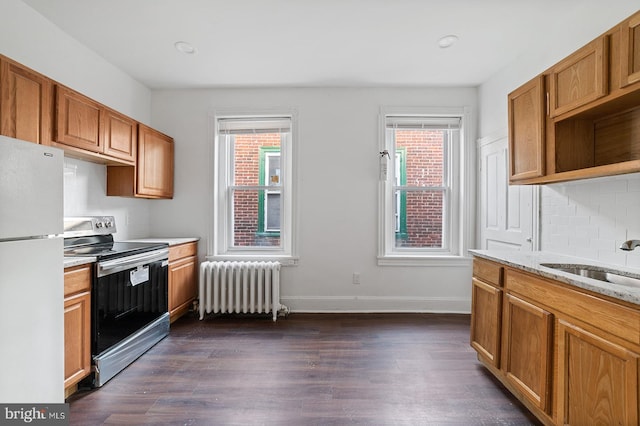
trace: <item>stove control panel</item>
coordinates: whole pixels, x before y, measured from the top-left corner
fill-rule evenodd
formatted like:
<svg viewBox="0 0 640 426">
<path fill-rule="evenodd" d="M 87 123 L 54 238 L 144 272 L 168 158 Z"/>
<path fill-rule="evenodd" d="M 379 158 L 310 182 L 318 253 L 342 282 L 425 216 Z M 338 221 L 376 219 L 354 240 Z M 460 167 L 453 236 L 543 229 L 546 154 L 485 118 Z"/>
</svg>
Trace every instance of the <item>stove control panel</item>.
<svg viewBox="0 0 640 426">
<path fill-rule="evenodd" d="M 116 232 L 115 216 L 85 216 L 81 217 L 64 217 L 64 238 L 82 236 L 103 235 L 112 234 Z"/>
</svg>

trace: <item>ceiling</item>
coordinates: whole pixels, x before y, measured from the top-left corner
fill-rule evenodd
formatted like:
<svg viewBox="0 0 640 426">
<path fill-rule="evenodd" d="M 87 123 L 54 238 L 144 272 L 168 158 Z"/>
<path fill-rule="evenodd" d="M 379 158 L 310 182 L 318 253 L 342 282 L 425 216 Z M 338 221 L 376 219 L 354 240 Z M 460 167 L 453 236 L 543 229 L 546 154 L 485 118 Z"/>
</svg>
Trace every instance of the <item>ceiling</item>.
<svg viewBox="0 0 640 426">
<path fill-rule="evenodd" d="M 381 86 L 477 86 L 538 43 L 548 42 L 549 37 L 561 36 L 568 23 L 579 23 L 592 18 L 610 2 L 631 3 L 636 0 L 423 0 L 56 0 L 22 0 L 70 35 L 140 82 L 151 88 Z M 438 47 L 437 39 L 448 34 L 459 36 L 457 44 L 445 49 Z M 177 51 L 173 45 L 178 41 L 187 41 L 197 49 L 197 54 L 189 55 Z"/>
</svg>

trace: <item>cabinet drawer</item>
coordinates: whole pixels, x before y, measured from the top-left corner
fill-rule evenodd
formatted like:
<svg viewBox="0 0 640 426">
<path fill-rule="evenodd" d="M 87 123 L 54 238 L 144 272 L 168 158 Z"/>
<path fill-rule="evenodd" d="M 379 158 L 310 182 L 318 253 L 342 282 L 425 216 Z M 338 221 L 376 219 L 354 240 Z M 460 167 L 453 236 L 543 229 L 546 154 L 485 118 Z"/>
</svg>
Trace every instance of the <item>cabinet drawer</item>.
<svg viewBox="0 0 640 426">
<path fill-rule="evenodd" d="M 189 256 L 193 256 L 197 254 L 197 245 L 196 241 L 191 243 L 187 243 L 169 247 L 169 261 L 180 259 Z"/>
<path fill-rule="evenodd" d="M 635 344 L 640 344 L 640 312 L 597 297 L 564 287 L 551 281 L 547 280 L 525 273 L 507 268 L 505 272 L 505 287 L 507 291 L 517 293 L 531 300 L 546 306 L 553 307 L 555 311 L 562 312 L 570 316 Z"/>
<path fill-rule="evenodd" d="M 484 260 L 478 258 L 474 258 L 473 267 L 473 273 L 474 277 L 481 279 L 486 282 L 493 284 L 497 286 L 502 286 L 502 272 L 503 268 L 498 264 L 490 261 Z"/>
<path fill-rule="evenodd" d="M 74 267 L 66 268 L 64 272 L 64 297 L 83 291 L 90 291 L 91 287 L 91 264 L 87 265 L 82 265 Z"/>
</svg>

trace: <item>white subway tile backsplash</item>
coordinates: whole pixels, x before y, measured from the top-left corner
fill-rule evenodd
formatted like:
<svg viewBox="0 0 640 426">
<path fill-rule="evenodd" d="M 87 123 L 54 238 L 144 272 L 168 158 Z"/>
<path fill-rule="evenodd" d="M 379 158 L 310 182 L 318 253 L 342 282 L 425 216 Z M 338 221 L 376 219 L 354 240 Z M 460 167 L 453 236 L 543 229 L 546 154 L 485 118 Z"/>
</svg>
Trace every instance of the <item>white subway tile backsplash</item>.
<svg viewBox="0 0 640 426">
<path fill-rule="evenodd" d="M 582 247 L 589 246 L 590 242 L 590 239 L 586 236 L 581 235 L 577 233 L 573 234 L 575 235 L 569 237 L 568 242 L 569 246 L 576 247 Z"/>
<path fill-rule="evenodd" d="M 636 268 L 640 268 L 640 254 L 632 254 L 630 253 L 626 255 L 626 266 Z"/>
<path fill-rule="evenodd" d="M 618 249 L 621 242 L 630 239 L 640 239 L 640 173 L 585 180 L 541 186 L 540 220 L 541 232 L 541 249 L 631 267 L 640 267 L 640 251 L 627 253 Z"/>
<path fill-rule="evenodd" d="M 585 246 L 581 247 L 577 247 L 574 252 L 574 255 L 578 257 L 586 258 L 591 259 L 597 259 L 598 257 L 598 250 L 587 247 L 588 246 Z"/>
<path fill-rule="evenodd" d="M 581 226 L 579 225 L 575 227 L 575 231 L 576 233 L 589 239 L 592 239 L 599 238 L 599 229 L 598 227 L 592 226 L 590 224 L 586 226 Z"/>
<path fill-rule="evenodd" d="M 626 264 L 627 256 L 621 252 L 619 253 L 612 252 L 608 250 L 600 250 L 598 253 L 598 260 L 602 262 L 618 265 L 625 266 Z"/>
<path fill-rule="evenodd" d="M 599 238 L 590 240 L 589 246 L 593 248 L 597 249 L 601 251 L 608 251 L 615 252 L 615 249 L 620 246 L 616 244 L 616 240 L 612 238 Z"/>
<path fill-rule="evenodd" d="M 640 179 L 635 178 L 631 178 L 628 182 L 628 191 L 631 192 L 640 192 Z"/>
</svg>

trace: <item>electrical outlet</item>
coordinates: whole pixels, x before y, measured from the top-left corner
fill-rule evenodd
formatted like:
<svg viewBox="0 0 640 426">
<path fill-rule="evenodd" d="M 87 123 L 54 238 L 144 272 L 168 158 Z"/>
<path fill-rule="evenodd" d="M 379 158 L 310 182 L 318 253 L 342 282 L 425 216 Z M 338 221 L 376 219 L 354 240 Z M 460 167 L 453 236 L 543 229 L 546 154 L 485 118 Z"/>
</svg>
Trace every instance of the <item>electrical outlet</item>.
<svg viewBox="0 0 640 426">
<path fill-rule="evenodd" d="M 360 273 L 356 272 L 353 273 L 353 278 L 352 280 L 354 285 L 359 285 L 361 281 L 360 280 Z"/>
</svg>

